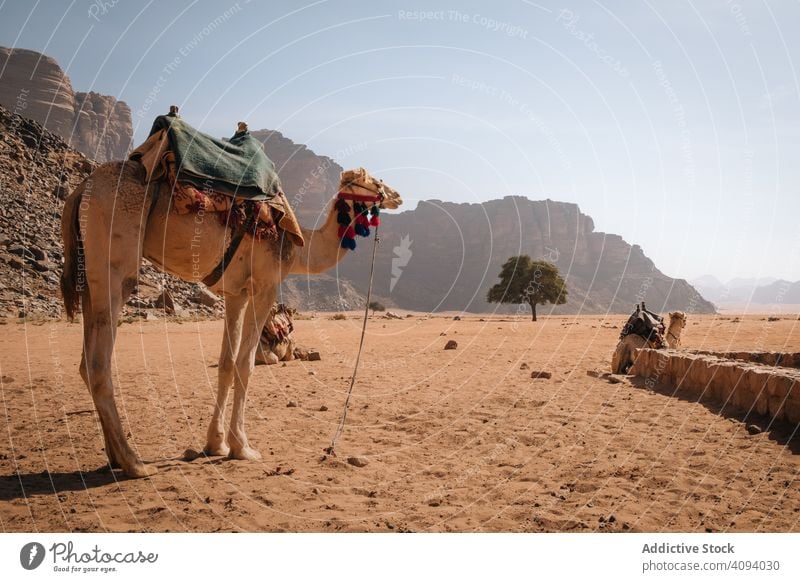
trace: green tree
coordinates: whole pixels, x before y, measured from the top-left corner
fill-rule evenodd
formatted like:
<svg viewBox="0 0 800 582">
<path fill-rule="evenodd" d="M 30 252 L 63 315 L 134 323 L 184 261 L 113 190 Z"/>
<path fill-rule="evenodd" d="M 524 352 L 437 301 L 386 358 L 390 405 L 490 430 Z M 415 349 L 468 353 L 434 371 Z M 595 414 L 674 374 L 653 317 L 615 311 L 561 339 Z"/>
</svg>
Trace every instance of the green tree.
<svg viewBox="0 0 800 582">
<path fill-rule="evenodd" d="M 536 305 L 549 303 L 556 304 L 566 304 L 567 292 L 566 285 L 556 266 L 546 261 L 534 261 L 527 255 L 510 257 L 503 265 L 499 277 L 501 281 L 488 290 L 487 301 L 491 303 L 522 304 L 528 304 L 531 308 L 533 321 L 537 321 Z"/>
<path fill-rule="evenodd" d="M 373 301 L 369 303 L 369 307 L 372 311 L 374 316 L 376 311 L 380 311 L 382 312 L 386 310 L 385 306 L 381 303 L 377 301 Z"/>
</svg>

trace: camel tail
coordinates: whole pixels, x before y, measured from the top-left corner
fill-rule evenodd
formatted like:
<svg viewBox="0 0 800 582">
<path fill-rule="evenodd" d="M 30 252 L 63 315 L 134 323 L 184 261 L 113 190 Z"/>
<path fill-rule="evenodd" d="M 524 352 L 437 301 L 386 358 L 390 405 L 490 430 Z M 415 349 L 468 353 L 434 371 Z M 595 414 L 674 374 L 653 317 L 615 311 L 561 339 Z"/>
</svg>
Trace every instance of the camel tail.
<svg viewBox="0 0 800 582">
<path fill-rule="evenodd" d="M 80 237 L 79 220 L 79 211 L 84 187 L 82 183 L 78 188 L 69 195 L 65 203 L 62 214 L 61 223 L 64 261 L 60 284 L 61 291 L 67 316 L 70 321 L 74 321 L 75 316 L 80 309 L 81 298 L 85 285 L 85 277 L 82 242 Z"/>
</svg>

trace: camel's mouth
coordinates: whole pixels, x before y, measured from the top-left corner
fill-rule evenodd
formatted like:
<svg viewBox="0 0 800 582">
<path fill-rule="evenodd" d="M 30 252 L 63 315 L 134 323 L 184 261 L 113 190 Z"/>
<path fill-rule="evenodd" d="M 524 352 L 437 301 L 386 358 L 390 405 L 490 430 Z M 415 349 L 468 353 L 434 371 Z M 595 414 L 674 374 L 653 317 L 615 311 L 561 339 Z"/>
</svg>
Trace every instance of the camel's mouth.
<svg viewBox="0 0 800 582">
<path fill-rule="evenodd" d="M 402 199 L 400 195 L 393 189 L 389 187 L 384 184 L 383 187 L 385 197 L 381 204 L 382 207 L 388 209 L 395 209 L 402 205 Z"/>
<path fill-rule="evenodd" d="M 383 199 L 380 204 L 381 207 L 387 209 L 397 209 L 402 203 L 402 199 L 398 192 L 370 174 L 365 168 L 358 168 L 341 172 L 341 180 L 339 189 L 340 193 L 345 192 L 350 194 L 375 196 L 379 193 L 383 195 Z"/>
</svg>

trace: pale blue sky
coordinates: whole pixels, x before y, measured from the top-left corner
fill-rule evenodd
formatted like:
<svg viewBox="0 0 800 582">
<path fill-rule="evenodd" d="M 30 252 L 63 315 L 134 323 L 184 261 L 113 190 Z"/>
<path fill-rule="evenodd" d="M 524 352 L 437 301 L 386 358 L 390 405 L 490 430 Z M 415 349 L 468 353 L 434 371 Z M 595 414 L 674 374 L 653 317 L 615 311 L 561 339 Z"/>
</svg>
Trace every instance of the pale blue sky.
<svg viewBox="0 0 800 582">
<path fill-rule="evenodd" d="M 690 278 L 709 272 L 721 279 L 767 275 L 800 280 L 800 162 L 798 74 L 800 5 L 797 1 L 706 1 L 523 2 L 351 1 L 287 2 L 76 1 L 4 2 L 0 4 L 0 45 L 36 49 L 57 58 L 78 89 L 117 95 L 131 105 L 138 142 L 154 117 L 176 102 L 187 120 L 213 134 L 230 135 L 236 121 L 246 119 L 252 128 L 274 128 L 347 166 L 365 166 L 399 189 L 410 203 L 427 198 L 472 202 L 514 194 L 574 202 L 594 218 L 597 230 L 616 233 L 637 244 L 670 276 Z"/>
</svg>

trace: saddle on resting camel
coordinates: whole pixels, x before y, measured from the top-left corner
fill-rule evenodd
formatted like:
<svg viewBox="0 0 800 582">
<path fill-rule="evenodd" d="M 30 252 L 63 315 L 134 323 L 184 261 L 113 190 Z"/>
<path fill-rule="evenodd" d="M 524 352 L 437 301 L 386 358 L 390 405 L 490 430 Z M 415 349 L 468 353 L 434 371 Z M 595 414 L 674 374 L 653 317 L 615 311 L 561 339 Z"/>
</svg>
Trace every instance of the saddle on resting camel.
<svg viewBox="0 0 800 582">
<path fill-rule="evenodd" d="M 259 239 L 279 239 L 279 228 L 294 245 L 303 246 L 304 240 L 299 225 L 284 193 L 273 163 L 265 154 L 262 143 L 250 135 L 246 125 L 240 122 L 238 130 L 229 140 L 216 139 L 193 128 L 177 115 L 177 108 L 173 106 L 169 115 L 157 116 L 147 140 L 128 155 L 129 159 L 141 163 L 145 170 L 146 184 L 164 182 L 171 191 L 171 210 L 179 214 L 206 212 L 219 213 L 220 221 L 234 230 L 232 240 L 221 262 L 203 281 L 207 286 L 211 286 L 219 280 L 245 234 L 249 234 Z"/>
</svg>

